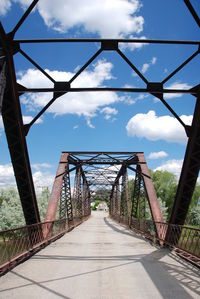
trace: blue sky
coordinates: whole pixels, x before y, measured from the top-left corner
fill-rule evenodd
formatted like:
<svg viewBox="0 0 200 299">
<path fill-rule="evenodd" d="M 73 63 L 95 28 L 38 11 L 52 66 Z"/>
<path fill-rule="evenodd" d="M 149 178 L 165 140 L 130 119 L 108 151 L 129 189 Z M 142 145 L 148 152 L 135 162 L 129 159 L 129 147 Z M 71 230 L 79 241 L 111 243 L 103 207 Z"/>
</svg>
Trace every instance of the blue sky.
<svg viewBox="0 0 200 299">
<path fill-rule="evenodd" d="M 61 151 L 144 151 L 150 169 L 159 169 L 168 170 L 179 175 L 185 151 L 187 139 L 183 129 L 166 108 L 151 95 L 130 93 L 72 93 L 59 98 L 55 103 L 30 130 L 27 139 L 34 179 L 37 186 L 46 185 L 50 186 L 55 174 Z M 63 0 L 40 0 L 36 8 L 24 23 L 16 35 L 15 39 L 36 38 L 88 37 L 97 38 L 135 38 L 193 40 L 199 40 L 199 29 L 183 1 L 177 0 L 162 1 L 156 0 L 85 0 L 81 1 Z M 54 78 L 61 81 L 69 80 L 75 73 L 101 46 L 97 43 L 79 44 L 68 44 L 22 45 L 21 48 L 29 55 Z M 185 60 L 197 50 L 197 46 L 189 45 L 127 45 L 121 44 L 120 48 L 149 81 L 160 82 Z M 114 87 L 146 87 L 141 80 L 120 57 L 116 52 L 104 52 L 73 82 L 72 87 L 99 87 L 103 86 Z M 15 57 L 15 65 L 18 82 L 28 87 L 47 87 L 52 85 L 46 78 L 18 53 Z M 0 18 L 6 32 L 10 32 L 21 16 L 30 1 L 26 0 L 0 0 Z M 182 88 L 189 88 L 199 84 L 199 55 L 192 62 L 166 83 L 165 87 Z M 15 184 L 2 122 L 0 118 L 0 128 L 1 132 L 0 141 L 0 187 Z M 165 95 L 165 98 L 185 123 L 191 124 L 194 109 L 195 98 L 190 95 Z M 42 94 L 34 95 L 29 94 L 20 98 L 24 122 L 29 122 L 42 108 L 47 101 L 51 99 L 51 94 L 47 95 Z M 190 1 L 200 13 L 199 0 Z"/>
</svg>

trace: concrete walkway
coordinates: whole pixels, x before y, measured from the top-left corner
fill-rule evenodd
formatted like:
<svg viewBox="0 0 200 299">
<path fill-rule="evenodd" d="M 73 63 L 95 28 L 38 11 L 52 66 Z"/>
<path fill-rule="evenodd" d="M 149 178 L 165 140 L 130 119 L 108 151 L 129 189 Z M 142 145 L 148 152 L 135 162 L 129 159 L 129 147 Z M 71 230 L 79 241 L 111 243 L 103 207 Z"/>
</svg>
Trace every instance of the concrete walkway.
<svg viewBox="0 0 200 299">
<path fill-rule="evenodd" d="M 15 268 L 11 272 L 0 278 L 0 298 L 12 298 L 16 299 L 20 298 L 45 298 L 98 299 L 134 299 L 158 299 L 162 298 L 167 299 L 181 299 L 200 298 L 200 278 L 197 270 L 183 261 L 170 254 L 164 249 L 157 249 L 141 238 L 113 221 L 103 212 L 94 212 L 90 219 L 28 260 Z"/>
</svg>

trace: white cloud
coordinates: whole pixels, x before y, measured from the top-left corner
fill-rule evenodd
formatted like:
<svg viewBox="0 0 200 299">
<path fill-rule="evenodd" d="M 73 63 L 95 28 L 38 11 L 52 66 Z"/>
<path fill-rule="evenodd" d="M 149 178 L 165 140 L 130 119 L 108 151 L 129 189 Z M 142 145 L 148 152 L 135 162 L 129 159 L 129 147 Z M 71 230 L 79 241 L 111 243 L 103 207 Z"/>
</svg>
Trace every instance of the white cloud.
<svg viewBox="0 0 200 299">
<path fill-rule="evenodd" d="M 172 159 L 173 160 L 169 160 L 162 164 L 158 167 L 154 169 L 154 171 L 158 170 L 163 171 L 167 171 L 173 173 L 177 178 L 178 179 L 179 179 L 182 168 L 183 162 L 183 161 L 181 158 L 180 160 Z M 200 176 L 198 176 L 197 180 L 197 184 L 200 184 Z"/>
<path fill-rule="evenodd" d="M 33 178 L 35 186 L 36 191 L 37 190 L 42 187 L 47 186 L 51 189 L 54 179 L 54 175 L 53 175 L 48 171 L 51 166 L 50 164 L 44 163 L 36 164 L 31 165 L 33 170 L 35 170 L 35 172 L 33 172 Z M 4 164 L 0 165 L 0 187 L 3 187 L 16 186 L 15 176 L 14 175 L 12 164 L 8 163 L 10 164 Z"/>
<path fill-rule="evenodd" d="M 139 0 L 81 0 L 83 1 L 75 0 L 71 1 L 61 0 L 56 0 L 56 6 L 53 0 L 40 0 L 35 9 L 37 9 L 45 24 L 50 28 L 59 32 L 68 32 L 71 28 L 75 30 L 75 35 L 80 35 L 82 32 L 96 34 L 103 38 L 128 38 L 132 39 L 135 38 L 146 39 L 146 36 L 135 36 L 143 32 L 144 19 L 141 15 L 137 15 L 142 5 Z M 127 43 L 125 44 L 121 43 L 119 48 L 123 49 L 127 48 L 131 50 L 139 49 L 146 44 L 140 43 Z M 0 14 L 5 15 L 11 6 L 11 0 L 1 0 L 0 9 Z M 12 0 L 12 2 L 18 3 L 23 9 L 27 9 L 30 4 L 31 4 L 32 0 Z"/>
<path fill-rule="evenodd" d="M 126 128 L 128 136 L 134 136 L 142 138 L 146 138 L 149 140 L 155 141 L 160 140 L 164 140 L 168 142 L 175 142 L 183 144 L 187 141 L 187 137 L 183 128 L 180 124 L 175 118 L 168 115 L 162 116 L 157 116 L 154 110 L 152 110 L 145 114 L 139 113 L 132 117 L 127 124 Z M 184 121 L 185 124 L 190 125 L 192 121 L 192 115 L 183 115 L 179 117 Z"/>
<path fill-rule="evenodd" d="M 88 127 L 94 129 L 95 127 L 92 123 L 90 117 L 86 117 L 86 120 Z"/>
<path fill-rule="evenodd" d="M 83 1 L 75 0 L 71 1 L 61 0 L 56 0 L 56 6 L 53 0 L 40 0 L 33 11 L 37 10 L 47 26 L 52 29 L 62 33 L 67 32 L 73 28 L 75 36 L 88 32 L 99 35 L 102 38 L 128 38 L 132 39 L 135 38 L 146 39 L 146 36 L 135 36 L 143 32 L 144 18 L 140 15 L 138 15 L 139 11 L 142 6 L 139 0 L 81 0 Z M 148 44 L 140 43 L 120 43 L 120 49 L 125 50 L 127 48 L 132 51 L 140 48 Z M 11 0 L 1 0 L 0 5 L 0 14 L 5 15 L 11 6 Z M 23 9 L 27 9 L 32 2 L 32 0 L 12 0 L 12 2 L 18 3 Z"/>
<path fill-rule="evenodd" d="M 157 152 L 151 152 L 148 157 L 150 159 L 158 159 L 167 157 L 169 155 L 164 151 L 161 151 Z"/>
<path fill-rule="evenodd" d="M 33 1 L 31 0 L 13 0 L 14 2 L 19 3 L 22 7 L 23 9 L 27 9 L 29 6 Z"/>
<path fill-rule="evenodd" d="M 0 15 L 2 16 L 6 15 L 6 14 L 9 10 L 11 6 L 11 1 L 9 0 L 1 0 L 0 3 Z"/>
<path fill-rule="evenodd" d="M 79 128 L 79 125 L 74 125 L 73 128 L 75 130 Z"/>
<path fill-rule="evenodd" d="M 122 51 L 128 49 L 131 51 L 134 51 L 135 49 L 139 49 L 138 50 L 145 46 L 146 45 L 148 45 L 148 43 L 119 43 L 119 47 L 121 51 L 122 49 Z M 146 39 L 146 37 L 144 36 L 136 37 L 132 35 L 128 36 L 129 39 L 134 39 L 136 38 L 139 39 L 137 38 L 142 39 Z"/>
<path fill-rule="evenodd" d="M 114 92 L 104 92 L 100 93 L 98 92 L 86 93 L 88 92 L 80 93 L 76 93 L 72 93 L 66 94 L 56 100 L 53 104 L 48 110 L 49 113 L 56 115 L 73 114 L 82 115 L 87 118 L 95 117 L 97 110 L 101 107 L 114 103 L 122 99 Z M 104 82 L 113 78 L 111 72 L 112 68 L 112 64 L 104 60 L 100 60 L 95 64 L 94 63 L 91 70 L 86 70 L 72 83 L 72 87 L 98 87 L 103 86 Z M 37 70 L 33 69 L 29 69 L 25 72 L 18 72 L 18 82 L 23 85 L 30 88 L 39 87 L 53 87 L 52 82 L 47 79 L 42 73 Z M 22 103 L 26 105 L 26 107 L 30 109 L 43 107 L 52 97 L 52 93 L 39 93 L 35 94 L 34 93 L 30 94 L 24 95 L 21 98 Z M 58 81 L 67 81 L 73 77 L 74 73 L 69 72 L 55 71 L 46 70 L 49 74 Z"/>
<path fill-rule="evenodd" d="M 23 116 L 23 123 L 26 124 L 30 123 L 33 119 L 33 117 L 31 116 Z M 43 122 L 44 121 L 40 118 L 34 123 L 39 124 Z"/>
<path fill-rule="evenodd" d="M 32 169 L 38 171 L 42 169 L 49 169 L 53 166 L 51 164 L 47 163 L 33 163 L 35 164 L 31 164 Z"/>
<path fill-rule="evenodd" d="M 175 83 L 170 84 L 172 85 L 166 86 L 166 89 L 183 89 L 188 90 L 193 86 L 190 86 L 190 85 L 186 83 L 174 82 Z M 173 93 L 171 94 L 164 94 L 164 98 L 167 99 L 177 98 L 182 96 L 184 94 L 177 93 L 173 94 Z"/>
<path fill-rule="evenodd" d="M 138 12 L 141 6 L 139 0 L 84 0 L 81 1 L 77 0 L 70 1 L 62 0 L 57 0 L 55 6 L 53 1 L 44 0 L 38 2 L 38 10 L 44 21 L 47 26 L 61 32 L 66 32 L 71 28 L 77 29 L 77 31 L 83 28 L 85 32 L 91 32 L 105 38 L 115 38 L 129 35 L 135 33 L 140 33 L 143 29 L 144 20 L 142 16 L 137 16 L 134 14 Z"/>
<path fill-rule="evenodd" d="M 150 94 L 141 94 L 143 93 L 139 94 L 140 95 L 136 97 L 135 100 L 142 100 L 150 96 L 148 95 Z"/>
<path fill-rule="evenodd" d="M 160 166 L 154 169 L 154 171 L 158 170 L 171 172 L 172 173 L 176 175 L 178 179 L 180 175 L 180 173 L 182 168 L 183 160 L 179 160 L 171 159 L 173 160 L 169 160 L 164 163 Z"/>
<path fill-rule="evenodd" d="M 141 71 L 143 74 L 146 73 L 147 69 L 148 70 L 150 66 L 150 64 L 146 63 L 144 63 L 142 67 Z"/>
<path fill-rule="evenodd" d="M 103 117 L 107 120 L 109 120 L 110 119 L 112 115 L 117 115 L 118 114 L 118 110 L 114 108 L 108 107 L 104 107 L 100 112 L 105 114 L 105 117 Z"/>
<path fill-rule="evenodd" d="M 151 64 L 154 65 L 156 63 L 157 59 L 156 57 L 153 57 L 151 61 Z"/>
<path fill-rule="evenodd" d="M 16 185 L 15 180 L 14 174 L 13 172 L 13 168 L 11 164 L 3 164 L 5 165 L 0 165 L 0 187 L 9 186 L 14 186 Z"/>
<path fill-rule="evenodd" d="M 49 187 L 49 189 L 51 189 L 53 184 L 53 183 L 55 176 L 48 172 L 37 171 L 33 173 L 33 179 L 35 187 L 35 188 L 37 191 L 41 189 L 39 188 L 45 187 Z"/>
<path fill-rule="evenodd" d="M 144 63 L 142 67 L 141 71 L 143 74 L 146 73 L 150 66 L 155 64 L 157 60 L 157 58 L 156 57 L 152 57 L 151 61 L 148 63 Z"/>
</svg>

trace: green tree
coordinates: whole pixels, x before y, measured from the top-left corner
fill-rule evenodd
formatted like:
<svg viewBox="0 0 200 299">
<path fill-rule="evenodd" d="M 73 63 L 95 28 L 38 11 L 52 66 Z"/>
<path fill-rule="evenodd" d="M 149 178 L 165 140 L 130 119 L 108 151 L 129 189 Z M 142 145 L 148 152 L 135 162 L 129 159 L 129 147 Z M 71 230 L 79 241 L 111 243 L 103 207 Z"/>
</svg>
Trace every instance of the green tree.
<svg viewBox="0 0 200 299">
<path fill-rule="evenodd" d="M 17 188 L 12 188 L 8 187 L 10 188 L 1 189 L 0 192 L 0 230 L 11 229 L 9 228 L 18 227 L 24 225 L 25 225 L 25 221 L 21 204 L 18 193 L 16 189 Z M 40 212 L 41 221 L 44 221 L 45 216 L 48 203 L 50 195 L 49 189 L 47 188 L 43 188 L 42 192 L 37 195 L 37 196 L 38 207 Z"/>
<path fill-rule="evenodd" d="M 188 220 L 188 224 L 194 225 L 196 226 L 200 226 L 200 206 L 195 206 L 190 210 Z"/>
<path fill-rule="evenodd" d="M 0 203 L 0 230 L 3 230 L 24 225 L 25 225 L 25 222 L 21 205 L 18 193 L 16 189 L 14 188 L 8 188 L 0 190 L 1 205 Z"/>
<path fill-rule="evenodd" d="M 41 222 L 43 222 L 45 218 L 46 213 L 49 200 L 50 196 L 50 192 L 48 187 L 45 187 L 43 188 L 41 193 L 37 195 L 37 198 L 38 206 L 40 214 Z"/>
<path fill-rule="evenodd" d="M 167 209 L 168 214 L 167 217 L 168 219 L 170 215 L 172 210 L 172 209 L 177 188 L 177 180 L 175 175 L 167 171 L 162 171 L 159 170 L 155 171 L 151 171 L 151 175 L 154 185 L 157 195 L 157 196 L 162 203 L 164 204 Z"/>
</svg>

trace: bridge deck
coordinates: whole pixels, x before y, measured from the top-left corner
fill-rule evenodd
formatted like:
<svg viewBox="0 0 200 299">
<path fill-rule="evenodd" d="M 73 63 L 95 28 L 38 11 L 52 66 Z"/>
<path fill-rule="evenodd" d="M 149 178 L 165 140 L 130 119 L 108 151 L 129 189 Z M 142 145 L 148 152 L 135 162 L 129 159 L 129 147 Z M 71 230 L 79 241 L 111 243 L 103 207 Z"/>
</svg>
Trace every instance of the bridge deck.
<svg viewBox="0 0 200 299">
<path fill-rule="evenodd" d="M 183 261 L 177 258 L 165 249 L 157 249 L 151 245 L 146 241 L 113 221 L 103 212 L 94 212 L 90 219 L 43 250 L 24 263 L 18 266 L 0 279 L 0 298 L 67 298 L 118 299 L 124 299 L 129 298 L 144 299 L 148 298 L 158 299 L 162 298 L 167 299 L 172 298 L 181 299 L 200 298 L 200 279 L 198 271 Z"/>
</svg>

